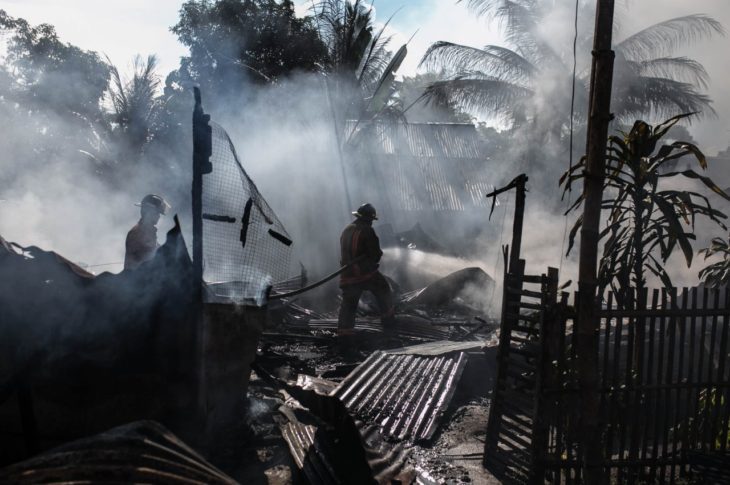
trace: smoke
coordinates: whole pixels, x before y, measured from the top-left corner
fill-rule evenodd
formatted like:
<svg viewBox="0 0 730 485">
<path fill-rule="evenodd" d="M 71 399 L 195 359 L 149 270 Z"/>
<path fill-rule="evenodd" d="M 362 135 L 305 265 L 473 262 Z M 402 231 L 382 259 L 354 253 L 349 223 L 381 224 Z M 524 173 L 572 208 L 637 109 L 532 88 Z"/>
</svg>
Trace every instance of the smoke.
<svg viewBox="0 0 730 485">
<path fill-rule="evenodd" d="M 127 230 L 133 226 L 139 218 L 139 209 L 134 206 L 147 193 L 169 193 L 173 204 L 171 213 L 180 212 L 186 215 L 189 205 L 181 203 L 170 180 L 166 180 L 165 173 L 144 164 L 115 170 L 111 180 L 98 173 L 98 167 L 80 151 L 89 142 L 82 131 L 67 137 L 57 137 L 52 141 L 54 158 L 47 158 L 39 148 L 47 141 L 24 120 L 21 113 L 5 111 L 6 127 L 3 135 L 5 154 L 2 158 L 2 168 L 5 174 L 0 191 L 0 236 L 25 246 L 33 245 L 56 252 L 83 265 L 90 265 L 93 272 L 121 270 L 124 253 L 124 243 Z M 69 120 L 52 114 L 44 120 L 44 131 L 56 133 L 63 130 Z M 160 234 L 164 234 L 172 224 L 172 220 L 163 218 L 160 224 Z"/>
<path fill-rule="evenodd" d="M 231 99 L 210 110 L 212 118 L 226 129 L 234 143 L 241 163 L 294 239 L 295 258 L 315 274 L 333 271 L 339 264 L 339 233 L 350 218 L 350 212 L 355 208 L 348 205 L 342 172 L 344 163 L 339 156 L 336 133 L 323 76 L 314 74 L 301 74 L 271 86 L 244 86 L 245 97 Z M 354 189 L 358 181 L 348 178 L 347 183 Z"/>
<path fill-rule="evenodd" d="M 339 153 L 333 112 L 342 117 L 343 98 L 361 95 L 355 92 L 340 93 L 333 101 L 327 94 L 327 80 L 323 75 L 301 73 L 272 85 L 253 85 L 240 79 L 230 80 L 229 97 L 217 98 L 217 93 L 202 93 L 205 110 L 229 132 L 244 167 L 294 239 L 295 261 L 301 261 L 315 278 L 339 267 L 339 233 L 350 218 L 350 211 L 365 201 L 357 198 L 372 181 L 355 178 L 351 160 Z M 37 142 L 36 134 L 21 115 L 6 106 L 7 131 L 4 135 L 2 166 L 4 173 L 0 196 L 0 232 L 6 239 L 54 250 L 73 260 L 89 264 L 98 264 L 123 261 L 125 232 L 138 220 L 138 209 L 132 205 L 147 193 L 159 193 L 172 201 L 172 213 L 179 212 L 189 241 L 189 160 L 182 156 L 187 151 L 161 148 L 156 158 L 176 167 L 173 172 L 145 162 L 114 172 L 113 180 L 105 180 L 79 149 L 88 145 L 88 136 L 81 133 L 63 138 L 54 160 L 33 160 L 32 148 Z M 488 168 L 495 187 L 503 186 L 523 170 L 529 175 L 522 253 L 529 273 L 540 274 L 550 266 L 561 266 L 561 281 L 575 278 L 576 249 L 566 259 L 567 235 L 575 216 L 561 216 L 568 203 L 561 200 L 556 180 L 569 163 L 566 144 L 545 143 L 535 150 L 533 126 L 525 126 L 523 130 L 505 134 L 511 143 Z M 464 214 L 426 228 L 435 240 L 449 245 L 460 243 L 465 259 L 402 250 L 386 251 L 382 266 L 386 273 L 406 259 L 423 280 L 444 275 L 467 266 L 479 266 L 500 283 L 502 271 L 501 245 L 511 243 L 513 195 L 505 194 L 491 221 L 486 211 Z M 548 71 L 536 99 L 535 112 L 547 119 L 569 113 L 570 73 Z M 572 2 L 556 2 L 557 7 L 541 26 L 540 35 L 561 51 L 572 41 Z M 66 120 L 56 116 L 44 120 L 50 131 L 63 130 Z M 648 24 L 674 14 L 677 7 L 640 19 Z M 582 11 L 579 35 L 592 27 L 592 13 Z M 190 111 L 183 111 L 179 122 L 188 128 L 193 99 L 190 95 Z M 575 153 L 583 152 L 583 138 L 576 132 Z M 172 221 L 162 219 L 159 233 L 164 234 Z M 677 265 L 678 282 L 685 272 Z M 717 233 L 705 228 L 707 239 Z M 119 271 L 121 266 L 98 267 Z M 415 48 L 408 58 L 419 58 Z M 411 227 L 393 227 L 396 233 Z M 548 167 L 544 159 L 558 161 Z M 726 142 L 712 141 L 719 148 Z"/>
</svg>

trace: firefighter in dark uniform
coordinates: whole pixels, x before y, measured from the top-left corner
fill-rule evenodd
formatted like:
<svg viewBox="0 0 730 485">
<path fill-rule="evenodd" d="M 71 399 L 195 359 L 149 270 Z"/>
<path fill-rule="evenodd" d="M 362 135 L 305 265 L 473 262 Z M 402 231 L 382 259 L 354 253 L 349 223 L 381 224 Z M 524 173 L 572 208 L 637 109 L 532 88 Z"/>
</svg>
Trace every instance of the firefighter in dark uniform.
<svg viewBox="0 0 730 485">
<path fill-rule="evenodd" d="M 385 278 L 378 270 L 380 260 L 383 253 L 380 247 L 379 240 L 372 226 L 372 222 L 377 219 L 375 208 L 368 203 L 359 207 L 353 214 L 357 218 L 344 229 L 340 238 L 341 254 L 341 266 L 346 265 L 356 259 L 362 257 L 356 263 L 342 273 L 340 277 L 340 285 L 342 292 L 342 301 L 339 313 L 338 324 L 338 336 L 347 337 L 354 334 L 355 316 L 360 297 L 364 291 L 371 291 L 376 299 L 381 312 L 381 321 L 386 329 L 394 325 L 394 309 L 390 286 Z"/>
<path fill-rule="evenodd" d="M 162 197 L 154 194 L 149 194 L 142 199 L 141 203 L 135 205 L 140 207 L 141 217 L 137 224 L 128 232 L 125 243 L 125 249 L 124 270 L 136 269 L 140 264 L 153 258 L 159 245 L 157 239 L 157 224 L 161 215 L 164 215 L 170 206 Z"/>
</svg>

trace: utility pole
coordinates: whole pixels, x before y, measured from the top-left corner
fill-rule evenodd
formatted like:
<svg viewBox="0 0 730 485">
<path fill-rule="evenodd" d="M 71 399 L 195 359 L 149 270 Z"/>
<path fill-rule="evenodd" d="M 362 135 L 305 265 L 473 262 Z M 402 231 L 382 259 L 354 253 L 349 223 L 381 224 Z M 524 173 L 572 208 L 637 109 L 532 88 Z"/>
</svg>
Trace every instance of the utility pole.
<svg viewBox="0 0 730 485">
<path fill-rule="evenodd" d="M 599 423 L 600 396 L 599 391 L 598 342 L 599 321 L 597 311 L 597 275 L 599 228 L 605 171 L 605 163 L 608 127 L 612 117 L 610 110 L 614 56 L 612 45 L 612 34 L 615 0 L 597 0 L 590 92 L 587 144 L 587 156 L 583 194 L 585 199 L 580 242 L 579 279 L 579 299 L 577 303 L 577 342 L 578 376 L 581 393 L 580 452 L 583 464 L 583 483 L 594 484 L 607 483 L 607 477 L 602 470 L 602 434 Z"/>
</svg>

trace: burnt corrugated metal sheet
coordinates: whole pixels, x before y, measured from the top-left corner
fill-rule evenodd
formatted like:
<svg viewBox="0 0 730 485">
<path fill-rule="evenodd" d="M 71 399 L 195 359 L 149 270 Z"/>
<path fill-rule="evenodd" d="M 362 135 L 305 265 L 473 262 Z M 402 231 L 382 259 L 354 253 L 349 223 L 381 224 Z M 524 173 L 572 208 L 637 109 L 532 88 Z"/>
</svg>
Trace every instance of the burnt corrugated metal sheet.
<svg viewBox="0 0 730 485">
<path fill-rule="evenodd" d="M 366 124 L 349 122 L 347 129 L 351 156 L 355 158 L 354 166 L 360 175 L 376 182 L 370 189 L 379 193 L 362 194 L 366 199 L 387 197 L 394 210 L 411 211 L 463 211 L 476 207 L 487 207 L 489 203 L 485 196 L 493 187 L 487 164 L 488 157 L 484 145 L 474 125 L 469 124 L 429 123 L 398 123 L 376 122 Z"/>
<path fill-rule="evenodd" d="M 430 342 L 397 349 L 386 350 L 385 353 L 392 354 L 430 356 L 435 356 L 442 355 L 458 351 L 467 351 L 482 350 L 486 346 L 486 342 L 482 340 L 468 341 L 452 341 L 444 340 L 442 341 Z"/>
<path fill-rule="evenodd" d="M 115 428 L 101 434 L 69 443 L 25 461 L 0 470 L 0 483 L 26 484 L 49 483 L 145 483 L 234 485 L 238 483 L 213 466 L 160 424 L 152 421 L 139 421 Z"/>
<path fill-rule="evenodd" d="M 338 464 L 333 462 L 336 458 L 330 447 L 323 439 L 316 426 L 295 421 L 289 421 L 280 427 L 283 437 L 286 441 L 296 465 L 304 474 L 309 482 L 314 485 L 328 485 L 352 483 L 352 476 L 338 476 Z M 359 429 L 363 439 L 363 443 L 367 450 L 368 462 L 372 470 L 372 483 L 384 484 L 399 483 L 409 484 L 416 483 L 430 483 L 424 478 L 417 477 L 417 472 L 407 464 L 408 451 L 403 446 L 384 442 L 379 435 L 377 428 L 360 423 Z"/>
<path fill-rule="evenodd" d="M 394 329 L 394 334 L 401 337 L 406 338 L 425 340 L 444 340 L 452 337 L 452 330 L 447 326 L 437 326 L 427 322 L 416 321 L 408 320 L 406 316 L 399 315 L 399 321 L 397 325 Z M 372 333 L 383 333 L 385 329 L 378 319 L 371 319 L 357 318 L 355 325 L 355 330 Z M 313 330 L 316 329 L 336 330 L 338 325 L 337 319 L 313 319 L 308 322 L 308 328 Z M 456 325 L 461 322 L 455 322 Z"/>
<path fill-rule="evenodd" d="M 377 424 L 385 434 L 400 439 L 422 441 L 431 440 L 437 427 L 439 419 L 448 407 L 466 363 L 467 355 L 462 352 L 436 356 L 390 354 L 379 350 L 373 354 L 342 381 L 333 394 L 343 402 L 350 413 L 365 421 Z"/>
</svg>

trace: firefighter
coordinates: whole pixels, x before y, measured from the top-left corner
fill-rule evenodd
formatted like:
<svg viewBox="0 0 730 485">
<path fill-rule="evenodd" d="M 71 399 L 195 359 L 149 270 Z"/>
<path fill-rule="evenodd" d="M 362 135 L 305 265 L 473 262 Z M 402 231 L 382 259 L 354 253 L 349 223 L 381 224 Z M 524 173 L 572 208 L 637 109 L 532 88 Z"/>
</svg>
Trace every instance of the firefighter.
<svg viewBox="0 0 730 485">
<path fill-rule="evenodd" d="M 340 287 L 342 291 L 342 301 L 339 313 L 338 324 L 338 336 L 346 338 L 354 334 L 355 316 L 360 297 L 364 291 L 369 291 L 374 294 L 381 312 L 381 320 L 386 330 L 392 328 L 394 321 L 394 308 L 389 284 L 385 278 L 378 270 L 380 260 L 383 253 L 380 247 L 379 240 L 372 226 L 372 221 L 377 220 L 376 209 L 367 202 L 352 213 L 356 219 L 344 229 L 340 238 L 341 254 L 341 265 L 343 266 L 358 258 L 362 258 L 340 275 Z"/>
<path fill-rule="evenodd" d="M 165 215 L 170 206 L 162 197 L 154 194 L 149 194 L 144 197 L 140 203 L 135 205 L 140 207 L 141 216 L 139 221 L 127 234 L 125 247 L 126 247 L 124 266 L 125 270 L 137 268 L 140 264 L 153 258 L 159 245 L 157 239 L 157 224 L 161 215 Z"/>
</svg>

